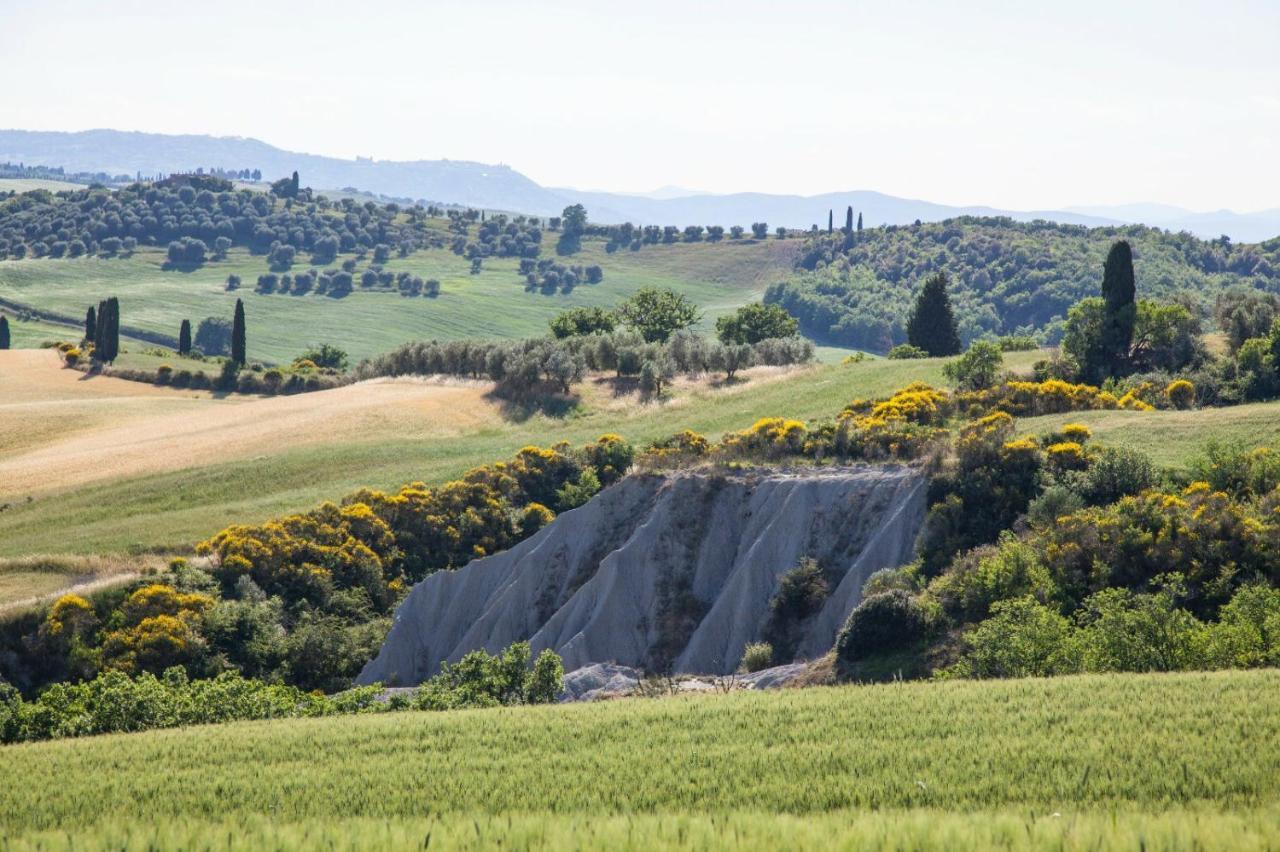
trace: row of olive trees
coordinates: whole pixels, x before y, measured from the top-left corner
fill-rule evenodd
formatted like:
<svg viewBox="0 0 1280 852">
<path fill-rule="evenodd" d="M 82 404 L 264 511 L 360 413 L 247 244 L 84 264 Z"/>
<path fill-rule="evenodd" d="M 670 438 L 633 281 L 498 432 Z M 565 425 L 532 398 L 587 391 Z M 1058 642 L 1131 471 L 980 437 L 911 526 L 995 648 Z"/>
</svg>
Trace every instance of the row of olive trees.
<svg viewBox="0 0 1280 852">
<path fill-rule="evenodd" d="M 675 333 L 666 342 L 646 341 L 639 333 L 628 331 L 554 339 L 490 342 L 481 341 L 413 342 L 357 366 L 354 376 L 357 380 L 397 375 L 446 375 L 497 382 L 508 393 L 521 394 L 547 388 L 566 393 L 589 372 L 612 372 L 618 377 L 638 377 L 641 390 L 658 394 L 674 376 L 723 372 L 730 379 L 740 370 L 757 364 L 778 366 L 810 362 L 814 356 L 813 344 L 800 338 L 771 338 L 751 344 L 707 340 L 688 330 Z"/>
</svg>

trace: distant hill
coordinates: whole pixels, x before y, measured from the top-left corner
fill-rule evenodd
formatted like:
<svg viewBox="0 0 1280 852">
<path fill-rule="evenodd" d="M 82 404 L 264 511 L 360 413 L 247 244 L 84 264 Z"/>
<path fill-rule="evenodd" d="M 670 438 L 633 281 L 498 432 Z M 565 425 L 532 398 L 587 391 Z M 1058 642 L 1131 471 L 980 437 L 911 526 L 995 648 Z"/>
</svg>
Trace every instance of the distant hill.
<svg viewBox="0 0 1280 852">
<path fill-rule="evenodd" d="M 441 202 L 543 214 L 558 213 L 565 205 L 564 200 L 507 166 L 448 160 L 401 162 L 343 159 L 285 151 L 255 139 L 193 135 L 168 135 L 110 130 L 93 130 L 75 133 L 0 130 L 0 160 L 63 167 L 70 171 L 100 171 L 147 175 L 191 171 L 197 168 L 260 169 L 266 179 L 274 179 L 298 170 L 308 186 L 332 189 L 352 187 L 369 192 Z"/>
<path fill-rule="evenodd" d="M 1152 204 L 1129 204 L 1110 206 L 1076 207 L 1067 208 L 1069 212 L 1117 219 L 1127 223 L 1142 224 L 1174 231 L 1186 231 L 1207 239 L 1212 239 L 1224 234 L 1239 242 L 1253 243 L 1265 241 L 1280 235 L 1280 207 L 1248 213 L 1239 213 L 1229 210 L 1198 212 L 1170 205 Z"/>
<path fill-rule="evenodd" d="M 324 190 L 352 188 L 373 194 L 541 215 L 555 215 L 571 203 L 583 203 L 593 222 L 671 225 L 744 225 L 763 220 L 772 227 L 807 228 L 816 223 L 824 227 L 829 209 L 841 224 L 847 207 L 862 215 L 866 227 L 940 221 L 963 216 L 1001 216 L 1024 222 L 1043 219 L 1060 223 L 1101 226 L 1137 223 L 1214 238 L 1225 233 L 1238 242 L 1257 242 L 1280 234 L 1280 209 L 1243 214 L 1224 211 L 1201 213 L 1163 205 L 1139 204 L 1126 206 L 1019 211 L 982 206 L 954 206 L 860 190 L 808 196 L 755 193 L 711 194 L 668 185 L 648 193 L 601 192 L 542 186 L 509 166 L 446 160 L 382 161 L 360 158 L 352 160 L 286 151 L 252 138 L 159 134 L 99 129 L 79 132 L 0 130 L 0 160 L 61 167 L 67 170 L 149 175 L 206 168 L 260 169 L 265 179 L 274 179 L 298 170 L 305 185 Z"/>
</svg>

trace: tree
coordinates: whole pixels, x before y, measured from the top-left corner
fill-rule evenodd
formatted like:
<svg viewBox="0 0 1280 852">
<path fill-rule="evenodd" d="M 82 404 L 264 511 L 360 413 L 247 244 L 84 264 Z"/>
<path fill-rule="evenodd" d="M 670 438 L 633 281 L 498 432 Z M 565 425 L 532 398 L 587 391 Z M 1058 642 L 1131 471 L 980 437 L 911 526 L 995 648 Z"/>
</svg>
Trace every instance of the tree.
<svg viewBox="0 0 1280 852">
<path fill-rule="evenodd" d="M 192 339 L 191 325 L 189 320 L 183 319 L 180 326 L 178 349 L 179 355 L 188 355 L 191 349 Z"/>
<path fill-rule="evenodd" d="M 828 234 L 833 233 L 833 211 L 829 209 L 828 224 L 827 230 Z"/>
<path fill-rule="evenodd" d="M 562 255 L 576 253 L 581 248 L 581 237 L 585 233 L 587 222 L 587 213 L 582 204 L 574 204 L 563 209 L 561 221 L 562 234 L 557 243 L 557 252 Z"/>
<path fill-rule="evenodd" d="M 246 364 L 246 342 L 245 315 L 242 300 L 237 299 L 234 315 L 231 338 L 231 359 L 234 364 L 242 365 Z"/>
<path fill-rule="evenodd" d="M 93 356 L 95 361 L 112 363 L 119 354 L 119 305 L 116 297 L 111 297 L 99 303 L 96 313 L 96 324 L 94 336 L 95 346 Z"/>
<path fill-rule="evenodd" d="M 960 354 L 961 344 L 947 289 L 948 280 L 945 273 L 936 273 L 927 279 L 917 299 L 907 325 L 908 342 L 935 357 Z"/>
<path fill-rule="evenodd" d="M 645 342 L 665 342 L 674 331 L 694 325 L 701 319 L 701 311 L 684 296 L 669 288 L 646 287 L 636 292 L 632 297 L 617 308 L 617 315 L 623 323 L 641 335 Z"/>
<path fill-rule="evenodd" d="M 798 333 L 798 321 L 778 305 L 765 305 L 761 303 L 751 303 L 740 308 L 733 314 L 718 318 L 716 324 L 717 338 L 724 343 L 738 343 L 755 344 L 764 339 L 790 337 Z"/>
<path fill-rule="evenodd" d="M 844 230 L 847 236 L 853 233 L 854 224 L 852 207 L 848 205 L 846 213 L 846 224 Z"/>
<path fill-rule="evenodd" d="M 209 317 L 202 320 L 197 327 L 194 338 L 194 343 L 205 355 L 221 355 L 229 351 L 231 338 L 231 324 L 224 318 Z"/>
<path fill-rule="evenodd" d="M 1137 315 L 1135 278 L 1131 247 L 1127 241 L 1121 240 L 1112 245 L 1105 262 L 1102 289 L 1104 312 L 1099 347 L 1102 363 L 1098 365 L 1109 376 L 1121 376 L 1127 369 Z"/>
<path fill-rule="evenodd" d="M 972 344 L 967 352 L 957 360 L 947 363 L 943 368 L 944 376 L 954 383 L 960 390 L 981 390 L 994 385 L 999 375 L 999 371 L 1003 363 L 1003 355 L 998 345 L 987 341 L 977 341 Z"/>
<path fill-rule="evenodd" d="M 559 339 L 576 336 L 611 333 L 615 329 L 616 321 L 614 314 L 599 307 L 577 307 L 563 311 L 550 321 L 550 329 L 555 337 Z"/>
<path fill-rule="evenodd" d="M 95 342 L 96 326 L 97 328 L 96 310 L 94 306 L 90 306 L 86 311 L 85 322 L 85 330 L 84 339 L 89 342 Z"/>
<path fill-rule="evenodd" d="M 309 361 L 318 367 L 339 370 L 345 369 L 348 364 L 348 353 L 341 349 L 328 343 L 324 343 L 307 348 L 294 362 Z"/>
<path fill-rule="evenodd" d="M 0 315 L 0 350 L 8 350 L 11 345 L 11 338 L 9 324 L 6 316 Z"/>
<path fill-rule="evenodd" d="M 863 219 L 862 214 L 863 213 L 859 212 L 856 225 L 856 230 L 860 233 L 863 229 Z"/>
</svg>

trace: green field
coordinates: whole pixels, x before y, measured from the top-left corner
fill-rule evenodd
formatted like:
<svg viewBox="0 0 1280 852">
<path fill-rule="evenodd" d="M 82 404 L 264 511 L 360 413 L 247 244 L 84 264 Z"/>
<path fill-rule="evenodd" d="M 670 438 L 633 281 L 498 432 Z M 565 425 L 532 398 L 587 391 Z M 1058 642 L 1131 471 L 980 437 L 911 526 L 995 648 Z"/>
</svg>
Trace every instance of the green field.
<svg viewBox="0 0 1280 852">
<path fill-rule="evenodd" d="M 388 290 L 356 290 L 342 299 L 319 295 L 264 295 L 253 292 L 258 275 L 268 272 L 266 259 L 236 248 L 225 261 L 209 262 L 194 271 L 165 270 L 162 250 L 146 248 L 127 258 L 32 259 L 0 262 L 0 298 L 79 319 L 90 305 L 113 294 L 121 300 L 121 324 L 176 337 L 182 318 L 196 324 L 208 315 L 230 319 L 237 296 L 245 301 L 250 358 L 275 363 L 289 362 L 311 343 L 328 342 L 347 350 L 355 361 L 385 352 L 404 342 L 417 339 L 516 338 L 546 335 L 548 320 L 566 307 L 585 305 L 611 307 L 642 286 L 668 286 L 676 288 L 704 309 L 703 329 L 713 328 L 715 318 L 761 296 L 767 286 L 788 275 L 798 241 L 731 242 L 647 246 L 640 251 L 606 254 L 601 240 L 586 240 L 582 252 L 562 261 L 582 265 L 600 264 L 605 276 L 602 284 L 577 286 L 569 295 L 525 291 L 516 258 L 487 259 L 480 274 L 471 276 L 469 261 L 444 249 L 417 252 L 405 259 L 393 258 L 384 267 L 391 272 L 405 271 L 442 282 L 439 297 L 406 298 Z M 228 274 L 240 274 L 244 285 L 233 293 L 224 289 Z M 293 271 L 309 268 L 300 262 Z"/>
<path fill-rule="evenodd" d="M 1126 447 L 1146 453 L 1159 466 L 1183 468 L 1196 456 L 1208 441 L 1238 442 L 1248 447 L 1280 445 L 1280 402 L 1264 402 L 1229 407 L 1182 411 L 1133 412 L 1127 411 L 1096 411 L 1022 419 L 1018 421 L 1019 429 L 1034 433 L 1047 432 L 1069 422 L 1082 423 L 1090 427 L 1096 440 L 1107 445 Z"/>
<path fill-rule="evenodd" d="M 11 746 L 0 752 L 0 846 L 7 848 L 276 848 L 301 844 L 339 848 L 436 844 L 444 846 L 850 848 L 1273 848 L 1280 821 L 1280 671 L 1205 674 L 1088 676 L 1039 680 L 892 684 L 606 702 L 596 704 L 247 723 Z"/>
<path fill-rule="evenodd" d="M 0 314 L 6 315 L 9 321 L 11 340 L 11 349 L 38 348 L 47 341 L 62 341 L 66 340 L 77 341 L 83 333 L 82 329 L 75 329 L 67 325 L 63 325 L 37 320 L 20 321 L 9 312 L 0 307 Z"/>
</svg>

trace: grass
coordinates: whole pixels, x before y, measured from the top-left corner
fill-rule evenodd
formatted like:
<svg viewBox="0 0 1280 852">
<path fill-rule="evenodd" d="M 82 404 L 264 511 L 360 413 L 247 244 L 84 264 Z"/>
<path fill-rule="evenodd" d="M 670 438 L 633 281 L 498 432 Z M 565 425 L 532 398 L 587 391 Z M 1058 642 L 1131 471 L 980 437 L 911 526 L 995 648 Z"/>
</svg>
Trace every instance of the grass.
<svg viewBox="0 0 1280 852">
<path fill-rule="evenodd" d="M 246 723 L 5 747 L 0 765 L 0 846 L 7 848 L 123 848 L 246 848 L 329 845 L 339 848 L 436 843 L 474 847 L 661 847 L 1090 848 L 1121 845 L 1149 848 L 1269 848 L 1280 816 L 1280 672 L 1257 671 L 1204 674 L 1087 676 L 1042 680 L 889 684 L 606 702 L 583 705 Z"/>
<path fill-rule="evenodd" d="M 0 178 L 0 193 L 14 192 L 20 194 L 36 190 L 46 190 L 54 192 L 85 189 L 87 185 L 58 180 L 46 179 L 16 178 Z"/>
<path fill-rule="evenodd" d="M 275 400 L 155 398 L 105 399 L 78 414 L 95 424 L 76 435 L 88 472 L 69 487 L 60 468 L 57 488 L 29 486 L 7 492 L 0 484 L 0 499 L 14 505 L 0 516 L 0 555 L 182 552 L 227 524 L 252 522 L 313 506 L 363 486 L 390 489 L 412 481 L 441 482 L 477 465 L 504 459 L 527 444 L 586 443 L 606 432 L 619 432 L 635 443 L 645 443 L 688 427 L 711 437 L 746 427 L 764 415 L 811 419 L 831 418 L 853 398 L 883 396 L 914 380 L 941 382 L 941 359 L 915 361 L 874 360 L 850 365 L 823 365 L 791 371 L 758 371 L 732 386 L 682 385 L 667 402 L 642 404 L 634 396 L 614 397 L 608 382 L 585 384 L 579 405 L 563 417 L 502 411 L 477 393 L 473 400 L 450 400 L 451 411 L 397 404 L 371 409 L 358 420 L 304 426 L 296 419 L 278 431 L 263 422 L 260 436 L 228 438 L 229 432 L 205 429 L 209 414 L 227 405 L 263 407 L 239 409 L 238 422 L 260 423 L 259 415 L 294 400 L 318 406 L 337 405 L 361 387 Z M 6 422 L 31 423 L 34 403 L 0 407 L 0 437 L 24 442 L 19 451 L 0 444 L 0 475 L 38 451 L 17 425 L 6 432 Z M 205 443 L 214 440 L 207 454 L 165 433 L 172 469 L 154 471 L 157 447 L 137 441 L 141 430 L 179 419 Z M 113 429 L 124 452 L 147 451 L 137 458 L 153 472 L 130 474 L 126 465 L 108 479 L 94 479 L 95 469 L 120 461 L 99 439 Z M 54 481 L 53 469 L 26 467 L 23 482 Z M 1008 363 L 1024 368 L 1036 353 L 1015 353 Z M 66 454 L 54 454 L 48 465 L 64 465 Z M 147 417 L 150 412 L 165 413 L 165 421 Z M 46 435 L 46 448 L 58 436 Z"/>
<path fill-rule="evenodd" d="M 563 262 L 602 266 L 606 278 L 598 285 L 580 285 L 567 295 L 525 291 L 516 258 L 489 258 L 479 275 L 470 275 L 470 262 L 442 248 L 391 259 L 384 268 L 441 280 L 442 292 L 437 298 L 405 298 L 387 290 L 356 290 L 342 299 L 312 294 L 303 296 L 254 293 L 254 281 L 269 270 L 265 258 L 237 248 L 226 259 L 185 271 L 164 268 L 164 251 L 144 248 L 127 258 L 30 259 L 0 262 L 0 298 L 78 318 L 96 301 L 114 294 L 121 300 L 121 324 L 176 336 L 182 318 L 196 325 L 207 316 L 231 318 L 236 297 L 245 300 L 250 359 L 286 364 L 312 343 L 328 342 L 347 350 L 355 361 L 385 352 L 404 342 L 417 339 L 520 338 L 547 334 L 547 321 L 564 308 L 581 305 L 612 306 L 643 286 L 673 286 L 704 309 L 703 328 L 713 328 L 715 318 L 759 297 L 767 286 L 787 275 L 798 241 L 733 242 L 648 246 L 637 252 L 606 253 L 601 240 L 586 240 L 582 252 Z M 240 274 L 244 285 L 233 293 L 224 289 L 228 274 Z M 307 270 L 307 264 L 296 264 L 294 271 Z"/>
<path fill-rule="evenodd" d="M 1150 456 L 1157 465 L 1181 469 L 1187 467 L 1209 441 L 1240 442 L 1247 446 L 1276 446 L 1280 441 L 1280 402 L 1266 402 L 1229 407 L 1186 411 L 1133 412 L 1125 411 L 1097 411 L 1019 419 L 1018 428 L 1033 433 L 1047 432 L 1069 422 L 1082 423 L 1090 427 L 1096 440 L 1104 444 L 1138 450 Z"/>
<path fill-rule="evenodd" d="M 8 318 L 11 340 L 11 349 L 31 349 L 40 348 L 45 341 L 65 341 L 78 342 L 83 330 L 38 320 L 21 320 L 0 308 L 0 314 L 5 314 Z"/>
</svg>

